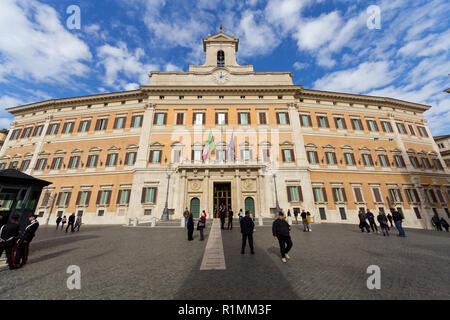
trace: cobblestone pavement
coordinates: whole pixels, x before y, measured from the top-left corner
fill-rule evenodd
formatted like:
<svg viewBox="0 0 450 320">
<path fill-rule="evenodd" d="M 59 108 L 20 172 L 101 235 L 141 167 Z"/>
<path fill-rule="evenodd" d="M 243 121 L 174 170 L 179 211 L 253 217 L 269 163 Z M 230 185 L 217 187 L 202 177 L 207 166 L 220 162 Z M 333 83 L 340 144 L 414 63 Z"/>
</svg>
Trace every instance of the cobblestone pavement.
<svg viewBox="0 0 450 320">
<path fill-rule="evenodd" d="M 289 262 L 282 264 L 277 242 L 272 236 L 270 227 L 255 227 L 255 255 L 250 255 L 249 248 L 244 256 L 240 254 L 240 229 L 222 230 L 222 238 L 227 270 L 199 270 L 209 235 L 210 224 L 206 230 L 205 241 L 199 241 L 199 235 L 196 230 L 194 241 L 188 242 L 184 228 L 155 228 L 111 226 L 84 226 L 79 233 L 66 234 L 51 227 L 41 226 L 35 239 L 31 245 L 29 262 L 24 268 L 13 271 L 0 267 L 0 299 L 224 299 L 407 299 L 450 299 L 450 233 L 407 229 L 407 238 L 398 238 L 394 229 L 390 238 L 379 235 L 362 233 L 353 225 L 323 224 L 313 226 L 313 233 L 302 232 L 301 227 L 294 225 L 291 233 L 294 245 Z M 369 276 L 366 272 L 368 265 L 378 265 L 381 269 L 381 290 L 367 290 L 366 281 Z M 65 283 L 70 275 L 66 273 L 68 265 L 78 265 L 81 269 L 81 290 L 68 290 Z"/>
</svg>

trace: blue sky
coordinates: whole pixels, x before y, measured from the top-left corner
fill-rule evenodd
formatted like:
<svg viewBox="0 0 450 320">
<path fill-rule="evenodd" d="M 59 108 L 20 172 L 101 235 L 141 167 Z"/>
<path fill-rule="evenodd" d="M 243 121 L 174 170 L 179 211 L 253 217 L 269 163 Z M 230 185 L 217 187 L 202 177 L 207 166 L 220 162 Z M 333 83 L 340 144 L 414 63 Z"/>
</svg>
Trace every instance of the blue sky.
<svg viewBox="0 0 450 320">
<path fill-rule="evenodd" d="M 59 98 L 135 89 L 142 84 L 147 84 L 149 71 L 187 70 L 189 64 L 203 64 L 204 55 L 201 40 L 209 34 L 216 34 L 221 23 L 229 33 L 240 39 L 238 64 L 254 64 L 255 71 L 293 71 L 294 82 L 306 88 L 392 97 L 414 102 L 432 105 L 432 109 L 426 112 L 432 134 L 450 134 L 450 95 L 442 91 L 449 88 L 450 58 L 450 8 L 445 0 L 428 1 L 392 0 L 366 1 L 344 0 L 201 0 L 197 1 L 159 0 L 79 0 L 0 0 L 0 127 L 8 127 L 12 117 L 5 111 L 7 107 L 54 98 Z M 72 5 L 80 7 L 81 29 L 67 28 L 67 8 Z M 371 4 L 380 7 L 381 29 L 369 29 L 366 21 L 375 22 L 366 11 Z"/>
</svg>

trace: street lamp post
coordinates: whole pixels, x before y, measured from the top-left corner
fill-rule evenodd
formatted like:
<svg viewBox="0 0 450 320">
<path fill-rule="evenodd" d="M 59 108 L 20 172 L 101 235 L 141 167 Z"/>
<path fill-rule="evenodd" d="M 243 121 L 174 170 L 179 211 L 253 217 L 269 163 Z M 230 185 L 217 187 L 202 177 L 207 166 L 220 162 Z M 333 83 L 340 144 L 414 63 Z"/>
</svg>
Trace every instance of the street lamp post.
<svg viewBox="0 0 450 320">
<path fill-rule="evenodd" d="M 169 220 L 168 207 L 168 199 L 169 191 L 170 179 L 171 175 L 169 172 L 168 174 L 167 190 L 166 194 L 165 209 L 164 207 L 163 213 L 161 217 L 161 221 L 167 221 Z M 169 169 L 170 171 L 170 167 L 169 165 Z"/>
<path fill-rule="evenodd" d="M 273 176 L 273 180 L 275 189 L 276 207 L 276 218 L 278 218 L 280 210 L 278 199 L 277 191 L 277 187 L 275 177 L 276 179 L 276 175 L 274 172 Z"/>
<path fill-rule="evenodd" d="M 46 221 L 46 225 L 50 224 L 49 223 L 50 218 L 54 205 L 56 198 L 56 194 L 57 196 L 56 192 L 51 198 L 52 198 L 52 202 L 50 210 Z"/>
</svg>

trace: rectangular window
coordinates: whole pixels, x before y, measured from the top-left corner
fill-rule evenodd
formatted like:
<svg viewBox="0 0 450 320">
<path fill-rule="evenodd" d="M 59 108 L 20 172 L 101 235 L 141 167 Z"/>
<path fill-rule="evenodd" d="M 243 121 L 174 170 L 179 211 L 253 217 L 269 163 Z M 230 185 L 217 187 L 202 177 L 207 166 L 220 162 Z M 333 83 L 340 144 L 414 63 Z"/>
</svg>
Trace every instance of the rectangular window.
<svg viewBox="0 0 450 320">
<path fill-rule="evenodd" d="M 356 164 L 355 159 L 353 153 L 344 153 L 345 160 L 347 165 L 351 166 L 355 166 Z"/>
<path fill-rule="evenodd" d="M 103 205 L 108 205 L 110 202 L 111 192 L 113 191 L 109 190 L 105 190 L 101 192 L 100 204 Z"/>
<path fill-rule="evenodd" d="M 183 125 L 184 123 L 184 113 L 177 113 L 176 116 L 176 125 Z"/>
<path fill-rule="evenodd" d="M 318 156 L 316 151 L 308 151 L 308 160 L 310 164 L 317 164 L 319 163 Z"/>
<path fill-rule="evenodd" d="M 421 160 L 423 165 L 425 169 L 430 169 L 431 167 L 431 166 L 430 162 L 428 158 L 422 157 Z"/>
<path fill-rule="evenodd" d="M 117 153 L 112 153 L 114 154 L 108 154 L 106 162 L 106 166 L 116 166 L 118 155 Z"/>
<path fill-rule="evenodd" d="M 412 165 L 416 170 L 419 166 L 418 160 L 417 157 L 413 156 L 410 156 L 409 158 Z"/>
<path fill-rule="evenodd" d="M 284 149 L 283 151 L 282 149 L 283 155 L 283 161 L 286 162 L 293 162 L 294 160 L 294 153 L 292 149 Z"/>
<path fill-rule="evenodd" d="M 326 152 L 325 155 L 326 153 L 327 164 L 331 165 L 335 165 L 337 164 L 337 160 L 336 157 L 335 152 Z"/>
<path fill-rule="evenodd" d="M 277 112 L 277 120 L 278 124 L 282 125 L 286 125 L 289 124 L 289 117 L 287 112 Z"/>
<path fill-rule="evenodd" d="M 74 124 L 74 122 L 66 122 L 63 126 L 62 134 L 69 134 L 73 132 Z"/>
<path fill-rule="evenodd" d="M 22 134 L 21 138 L 26 138 L 30 137 L 32 131 L 32 127 L 29 127 L 25 128 Z"/>
<path fill-rule="evenodd" d="M 327 219 L 326 214 L 325 208 L 319 208 L 319 212 L 321 220 L 325 220 Z"/>
<path fill-rule="evenodd" d="M 361 188 L 358 187 L 354 187 L 353 190 L 354 190 L 356 202 L 360 203 L 364 202 L 364 200 L 362 194 Z"/>
<path fill-rule="evenodd" d="M 311 119 L 309 115 L 302 115 L 300 116 L 301 120 L 301 126 L 304 127 L 310 127 L 312 126 L 311 121 Z"/>
<path fill-rule="evenodd" d="M 12 161 L 9 166 L 9 169 L 16 169 L 18 165 L 18 161 Z"/>
<path fill-rule="evenodd" d="M 313 194 L 315 202 L 323 202 L 324 200 L 322 192 L 322 188 L 313 188 Z"/>
<path fill-rule="evenodd" d="M 432 159 L 434 168 L 437 170 L 443 170 L 443 167 L 439 159 Z"/>
<path fill-rule="evenodd" d="M 291 202 L 298 202 L 299 200 L 299 192 L 298 187 L 294 186 L 290 186 L 292 187 L 288 187 L 288 201 Z"/>
<path fill-rule="evenodd" d="M 401 168 L 405 167 L 405 163 L 403 157 L 400 155 L 394 155 L 395 162 L 397 166 L 397 167 Z"/>
<path fill-rule="evenodd" d="M 203 125 L 205 120 L 205 118 L 204 120 L 205 116 L 204 113 L 194 113 L 194 125 Z"/>
<path fill-rule="evenodd" d="M 242 125 L 249 125 L 250 123 L 249 119 L 250 117 L 250 113 L 247 113 L 241 112 L 239 113 L 238 114 L 239 120 L 239 124 Z"/>
<path fill-rule="evenodd" d="M 78 132 L 88 132 L 89 130 L 90 125 L 91 121 L 89 120 L 84 120 L 80 122 Z"/>
<path fill-rule="evenodd" d="M 410 133 L 412 136 L 416 136 L 416 135 L 413 125 L 409 124 L 408 126 Z"/>
<path fill-rule="evenodd" d="M 345 202 L 347 201 L 345 193 L 345 189 L 343 188 L 332 188 L 334 202 Z"/>
<path fill-rule="evenodd" d="M 373 166 L 373 160 L 371 155 L 369 154 L 362 154 L 363 162 L 364 160 L 364 165 L 367 167 Z"/>
<path fill-rule="evenodd" d="M 268 124 L 267 123 L 266 114 L 265 112 L 260 112 L 258 113 L 259 117 L 259 124 L 264 125 Z"/>
<path fill-rule="evenodd" d="M 384 132 L 388 133 L 392 133 L 393 129 L 392 131 L 392 127 L 390 123 L 391 122 L 385 121 L 381 121 L 382 127 Z"/>
<path fill-rule="evenodd" d="M 216 113 L 216 124 L 221 125 L 226 125 L 227 123 L 227 113 L 226 113 L 220 112 L 222 113 Z"/>
<path fill-rule="evenodd" d="M 411 189 L 405 189 L 405 193 L 407 197 L 407 199 L 409 203 L 413 203 L 414 201 L 413 193 Z"/>
<path fill-rule="evenodd" d="M 68 168 L 71 169 L 79 168 L 78 167 L 80 157 L 78 156 L 72 156 L 69 160 Z"/>
<path fill-rule="evenodd" d="M 36 170 L 40 171 L 45 169 L 45 164 L 46 166 L 47 159 L 43 158 L 45 159 L 39 159 L 37 162 L 35 169 Z"/>
<path fill-rule="evenodd" d="M 226 150 L 217 150 L 216 156 L 217 154 L 217 160 L 221 161 L 225 161 L 226 159 L 226 154 L 227 154 Z"/>
<path fill-rule="evenodd" d="M 98 155 L 89 155 L 87 160 L 86 167 L 89 168 L 93 168 L 97 167 L 98 157 Z"/>
<path fill-rule="evenodd" d="M 424 128 L 426 127 L 418 126 L 417 127 L 419 131 L 420 136 L 423 137 L 429 137 L 426 129 Z"/>
<path fill-rule="evenodd" d="M 2 163 L 0 163 L 0 170 L 4 170 L 6 167 L 6 163 L 4 162 Z"/>
<path fill-rule="evenodd" d="M 132 115 L 131 127 L 134 128 L 138 128 L 142 127 L 142 123 L 143 117 L 142 115 L 134 115 L 133 117 Z"/>
<path fill-rule="evenodd" d="M 193 150 L 193 160 L 196 161 L 201 161 L 202 159 L 202 150 Z"/>
<path fill-rule="evenodd" d="M 129 204 L 130 195 L 130 191 L 132 190 L 119 190 L 117 200 L 117 204 L 119 204 L 124 205 Z"/>
<path fill-rule="evenodd" d="M 154 118 L 154 124 L 157 125 L 164 125 L 166 124 L 167 114 L 165 113 L 155 113 Z"/>
<path fill-rule="evenodd" d="M 161 151 L 159 150 L 152 150 L 150 154 L 150 162 L 153 163 L 160 163 L 161 159 Z"/>
<path fill-rule="evenodd" d="M 436 193 L 440 202 L 443 203 L 445 203 L 445 200 L 442 193 L 440 189 L 436 189 Z"/>
<path fill-rule="evenodd" d="M 340 130 L 347 129 L 345 119 L 342 117 L 337 118 L 336 116 L 335 120 L 335 124 L 337 129 L 342 129 Z"/>
<path fill-rule="evenodd" d="M 115 119 L 114 129 L 123 129 L 125 124 L 126 118 L 124 117 L 120 117 Z"/>
<path fill-rule="evenodd" d="M 50 124 L 47 131 L 47 135 L 56 135 L 58 133 L 59 125 L 58 123 L 53 123 L 55 124 Z"/>
<path fill-rule="evenodd" d="M 59 198 L 58 205 L 61 206 L 68 206 L 70 202 L 71 192 L 60 192 L 58 196 Z"/>
<path fill-rule="evenodd" d="M 363 130 L 363 128 L 362 123 L 360 119 L 351 119 L 352 126 L 354 130 Z"/>
<path fill-rule="evenodd" d="M 403 123 L 396 123 L 400 134 L 407 134 L 406 129 Z"/>
<path fill-rule="evenodd" d="M 156 200 L 157 188 L 151 187 L 149 188 L 143 188 L 141 203 L 156 203 Z"/>
<path fill-rule="evenodd" d="M 59 170 L 62 164 L 62 162 L 63 158 L 59 157 L 55 158 L 54 158 L 51 165 L 51 169 L 54 170 Z"/>
<path fill-rule="evenodd" d="M 22 171 L 22 172 L 27 170 L 29 168 L 30 160 L 23 160 L 21 164 L 20 171 Z"/>
<path fill-rule="evenodd" d="M 397 190 L 395 189 L 389 189 L 389 194 L 392 201 L 393 202 L 399 202 Z"/>
<path fill-rule="evenodd" d="M 388 155 L 381 154 L 379 155 L 380 165 L 383 167 L 390 167 L 389 160 L 387 156 Z"/>
<path fill-rule="evenodd" d="M 22 129 L 15 129 L 12 133 L 10 139 L 11 140 L 17 140 L 20 134 L 21 130 Z"/>
<path fill-rule="evenodd" d="M 268 149 L 264 149 L 262 150 L 263 162 L 270 162 L 270 150 Z"/>
<path fill-rule="evenodd" d="M 241 154 L 242 160 L 246 161 L 251 160 L 251 150 L 247 149 L 243 149 L 242 151 L 241 149 Z"/>
<path fill-rule="evenodd" d="M 135 164 L 136 158 L 137 153 L 135 152 L 130 152 L 126 153 L 125 161 L 125 165 L 129 165 L 130 166 Z"/>
<path fill-rule="evenodd" d="M 414 207 L 413 209 L 416 215 L 417 219 L 421 219 L 421 215 L 419 209 L 420 208 Z"/>
<path fill-rule="evenodd" d="M 373 193 L 375 202 L 378 203 L 384 202 L 382 200 L 382 198 L 381 193 L 379 188 L 372 188 Z"/>
<path fill-rule="evenodd" d="M 346 215 L 345 208 L 341 207 L 340 206 L 339 210 L 341 217 L 342 220 L 347 220 Z"/>
<path fill-rule="evenodd" d="M 33 133 L 33 137 L 38 136 L 40 136 L 42 133 L 44 127 L 43 125 L 39 125 L 37 126 L 36 126 Z"/>
<path fill-rule="evenodd" d="M 108 119 L 104 118 L 105 119 L 98 119 L 96 123 L 96 126 L 95 130 L 97 131 L 101 131 L 106 130 Z"/>
<path fill-rule="evenodd" d="M 373 132 L 377 132 L 379 131 L 378 128 L 377 124 L 375 120 L 368 120 L 366 121 L 369 129 L 369 131 Z"/>
<path fill-rule="evenodd" d="M 317 116 L 318 127 L 321 128 L 329 128 L 329 125 L 327 116 Z"/>
</svg>

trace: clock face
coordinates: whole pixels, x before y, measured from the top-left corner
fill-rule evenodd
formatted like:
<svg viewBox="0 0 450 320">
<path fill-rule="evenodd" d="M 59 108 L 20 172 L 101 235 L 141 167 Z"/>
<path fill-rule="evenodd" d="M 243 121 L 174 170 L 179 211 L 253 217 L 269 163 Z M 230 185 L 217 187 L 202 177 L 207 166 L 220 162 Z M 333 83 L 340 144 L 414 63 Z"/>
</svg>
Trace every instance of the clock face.
<svg viewBox="0 0 450 320">
<path fill-rule="evenodd" d="M 213 76 L 214 80 L 218 83 L 224 83 L 229 80 L 229 74 L 226 72 L 222 70 L 220 70 L 213 74 Z"/>
</svg>

